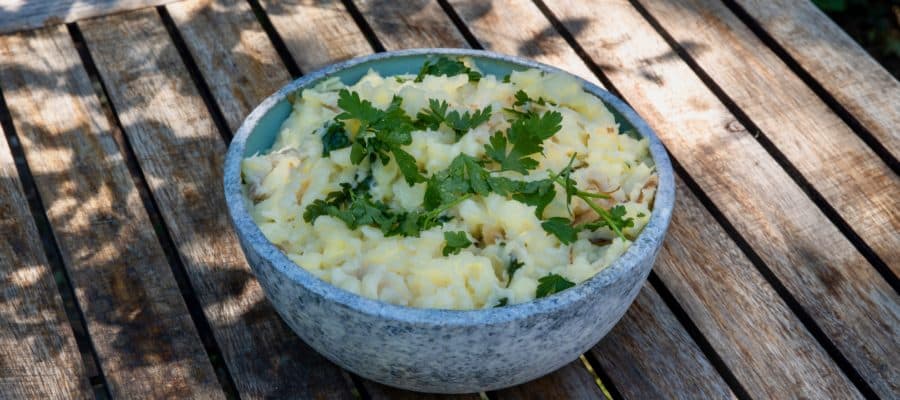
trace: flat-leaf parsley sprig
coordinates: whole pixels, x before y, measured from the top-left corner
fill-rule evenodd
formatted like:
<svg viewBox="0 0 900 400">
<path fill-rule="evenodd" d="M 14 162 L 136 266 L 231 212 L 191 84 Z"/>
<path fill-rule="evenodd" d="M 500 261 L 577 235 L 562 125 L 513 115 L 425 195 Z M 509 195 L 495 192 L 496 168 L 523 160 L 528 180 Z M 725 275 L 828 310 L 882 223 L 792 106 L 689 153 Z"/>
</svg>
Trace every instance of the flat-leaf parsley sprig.
<svg viewBox="0 0 900 400">
<path fill-rule="evenodd" d="M 455 132 L 458 141 L 465 133 L 490 119 L 492 111 L 492 106 L 488 105 L 483 109 L 477 110 L 473 113 L 467 111 L 462 114 L 455 110 L 447 112 L 449 105 L 446 101 L 439 101 L 436 99 L 430 99 L 428 108 L 424 109 L 417 114 L 416 126 L 421 129 L 427 128 L 433 130 L 438 129 L 441 124 L 445 124 Z"/>
<path fill-rule="evenodd" d="M 411 185 L 420 182 L 425 182 L 425 177 L 420 173 L 414 157 L 400 147 L 404 145 L 408 145 L 412 142 L 411 133 L 414 129 L 413 120 L 401 109 L 402 98 L 394 96 L 389 106 L 384 111 L 374 107 L 370 101 L 361 99 L 358 93 L 342 88 L 339 92 L 338 106 L 344 111 L 334 118 L 339 121 L 354 120 L 359 121 L 359 129 L 351 148 L 351 160 L 354 164 L 358 164 L 368 157 L 373 162 L 377 157 L 385 166 L 390 160 L 389 153 L 393 155 L 396 162 L 407 183 Z"/>
<path fill-rule="evenodd" d="M 572 198 L 577 197 L 583 201 L 598 215 L 598 219 L 569 228 L 563 227 L 563 221 L 571 223 L 568 219 L 560 217 L 552 218 L 542 224 L 545 230 L 554 234 L 564 243 L 573 242 L 572 237 L 582 230 L 588 230 L 593 231 L 603 227 L 607 227 L 623 240 L 627 239 L 623 233 L 623 229 L 634 226 L 633 218 L 624 218 L 627 211 L 623 205 L 616 205 L 608 210 L 598 205 L 593 199 L 600 198 L 609 199 L 609 194 L 587 192 L 577 188 L 575 180 L 571 178 L 574 162 L 578 153 L 573 153 L 566 167 L 558 173 L 548 172 L 551 180 L 558 184 L 565 190 L 567 209 L 572 216 L 571 206 Z"/>
</svg>

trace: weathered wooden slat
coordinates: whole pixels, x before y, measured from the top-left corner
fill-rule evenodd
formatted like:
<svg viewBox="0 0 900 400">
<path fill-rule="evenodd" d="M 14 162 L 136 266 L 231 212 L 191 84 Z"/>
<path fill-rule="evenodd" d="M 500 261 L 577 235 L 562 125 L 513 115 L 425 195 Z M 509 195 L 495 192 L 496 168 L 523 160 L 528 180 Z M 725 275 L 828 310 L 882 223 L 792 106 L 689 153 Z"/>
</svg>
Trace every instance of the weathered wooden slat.
<svg viewBox="0 0 900 400">
<path fill-rule="evenodd" d="M 0 399 L 13 400 L 28 398 L 57 399 L 89 399 L 92 394 L 76 344 L 54 281 L 54 277 L 40 244 L 40 239 L 32 218 L 2 127 L 0 127 Z"/>
<path fill-rule="evenodd" d="M 576 360 L 553 373 L 524 384 L 505 389 L 492 393 L 495 398 L 502 400 L 575 399 L 605 399 L 605 395 L 595 381 L 593 377 L 582 364 L 580 360 Z"/>
<path fill-rule="evenodd" d="M 65 23 L 87 18 L 105 15 L 167 3 L 176 0 L 67 0 L 49 1 L 5 0 L 0 2 L 0 33 L 4 33 Z"/>
<path fill-rule="evenodd" d="M 705 356 L 677 320 L 650 284 L 646 284 L 622 320 L 612 330 L 591 352 L 623 397 L 630 399 L 687 399 L 696 398 L 717 399 L 736 398 L 728 385 L 707 360 Z"/>
<path fill-rule="evenodd" d="M 655 269 L 666 285 L 680 290 L 680 302 L 729 367 L 750 388 L 767 387 L 771 390 L 797 377 L 785 375 L 770 380 L 766 371 L 778 370 L 819 379 L 823 377 L 847 383 L 827 356 L 747 259 L 697 200 L 679 181 L 679 197 L 669 236 Z M 472 2 L 452 1 L 457 11 L 479 39 L 483 37 L 495 44 L 498 51 L 505 52 L 521 51 L 525 43 L 549 54 L 575 53 L 558 36 L 536 6 L 510 1 L 496 1 L 488 12 L 474 10 Z M 630 352 L 636 352 L 646 358 L 625 365 L 644 365 L 651 377 L 661 380 L 660 369 L 685 376 L 649 389 L 646 384 L 616 384 L 621 390 L 636 398 L 643 398 L 654 390 L 673 390 L 665 396 L 709 397 L 681 389 L 686 382 L 698 380 L 691 370 L 677 365 L 677 361 L 659 353 L 670 353 L 656 339 L 661 335 L 645 332 L 643 337 L 651 338 L 642 342 L 641 336 L 621 338 Z M 621 26 L 613 6 L 605 2 L 564 16 L 563 21 L 572 32 L 581 32 L 602 24 L 621 34 L 614 26 Z M 610 353 L 596 352 L 602 365 L 612 366 L 621 355 L 623 345 L 613 346 L 604 341 L 600 345 Z M 640 43 L 623 44 L 621 49 L 607 41 L 590 40 L 606 52 L 639 51 Z M 723 275 L 720 254 L 731 254 L 725 279 L 709 280 L 711 274 Z M 632 331 L 637 333 L 660 322 L 650 320 L 636 323 Z M 518 24 L 504 25 L 496 22 L 506 14 L 513 14 Z M 790 351 L 784 355 L 767 354 L 773 343 Z M 704 240 L 696 240 L 676 232 L 700 232 Z M 794 385 L 800 393 L 817 393 L 816 389 Z M 731 324 L 721 323 L 710 316 L 730 316 Z M 619 360 L 616 369 L 607 373 L 615 379 L 624 364 Z M 626 375 L 619 378 L 640 382 L 641 377 Z M 642 316 L 639 299 L 634 318 Z M 539 44 L 554 37 L 559 44 Z M 719 302 L 722 292 L 734 298 Z M 669 270 L 676 267 L 686 273 L 674 274 Z M 500 41 L 492 39 L 497 37 L 522 39 Z M 540 33 L 525 34 L 509 32 L 515 30 Z M 671 316 L 660 315 L 655 318 L 674 320 Z M 655 344 L 654 352 L 642 347 Z M 603 10 L 604 17 L 595 16 L 597 10 Z M 648 297 L 656 299 L 655 293 L 647 293 Z M 711 301 L 701 302 L 697 298 L 706 298 Z M 677 335 L 671 341 L 677 343 Z"/>
<path fill-rule="evenodd" d="M 177 246 L 188 275 L 242 398 L 283 397 L 314 398 L 350 398 L 351 394 L 339 370 L 313 351 L 287 328 L 277 316 L 248 267 L 227 219 L 221 185 L 221 167 L 226 148 L 206 108 L 155 10 L 143 10 L 80 23 L 91 52 L 153 195 Z"/>
<path fill-rule="evenodd" d="M 340 1 L 332 0 L 283 1 L 263 0 L 261 2 L 270 20 L 284 41 L 287 48 L 304 73 L 311 72 L 332 63 L 373 52 L 372 48 L 349 13 Z"/>
<path fill-rule="evenodd" d="M 520 52 L 528 54 L 543 62 L 560 67 L 579 74 L 592 81 L 599 83 L 587 67 L 567 44 L 555 34 L 553 28 L 532 4 L 513 1 L 500 1 L 495 3 L 477 2 L 455 2 L 456 9 L 464 20 L 477 22 L 469 23 L 479 40 L 486 39 L 483 44 L 491 50 L 515 54 Z M 667 327 L 634 318 L 632 322 L 638 324 L 651 324 L 646 331 L 645 341 L 653 341 L 660 337 L 681 339 L 681 341 L 663 341 L 673 347 L 678 347 L 681 353 L 696 356 L 692 359 L 681 358 L 684 364 L 673 363 L 671 370 L 680 373 L 666 376 L 656 375 L 655 385 L 675 386 L 674 382 L 695 381 L 707 382 L 707 386 L 695 388 L 687 394 L 697 396 L 702 395 L 707 387 L 717 388 L 712 393 L 731 393 L 725 383 L 708 362 L 658 297 L 641 292 L 639 302 L 655 303 L 656 309 L 667 313 L 668 321 L 675 322 Z M 382 23 L 370 23 L 379 39 L 384 43 L 395 43 L 417 47 L 449 47 L 456 40 L 453 35 L 446 37 L 440 33 L 454 29 L 452 22 L 448 17 L 438 18 L 432 14 L 427 14 L 428 23 L 418 22 L 413 18 L 405 18 L 400 10 L 393 8 L 381 8 L 376 18 L 395 21 L 403 21 L 431 32 L 421 35 L 422 41 L 416 42 L 417 35 L 406 34 L 411 28 L 396 26 L 392 29 L 386 29 Z M 561 370 L 512 390 L 500 392 L 500 397 L 522 398 L 528 396 L 543 398 L 554 398 L 559 396 L 559 382 L 568 382 L 569 388 L 582 394 L 600 393 L 592 377 L 577 360 Z M 359 7 L 368 21 L 373 21 L 377 7 Z M 621 353 L 624 348 L 619 342 L 605 341 Z M 629 386 L 632 382 L 616 380 L 615 385 Z M 518 22 L 514 24 L 500 23 L 507 18 Z M 643 365 L 658 369 L 648 359 Z M 534 49 L 549 49 L 539 55 Z M 658 332 L 653 329 L 668 330 L 672 332 Z M 394 35 L 405 38 L 391 40 Z M 649 369 L 641 373 L 653 374 Z M 619 354 L 624 358 L 630 358 L 625 354 Z M 623 378 L 633 378 L 619 374 Z M 421 3 L 420 8 L 428 7 Z"/>
<path fill-rule="evenodd" d="M 142 203 L 95 95 L 88 77 L 64 25 L 0 37 L 0 74 L 7 103 L 72 283 L 111 394 L 117 397 L 169 398 L 174 397 L 225 398 Z"/>
<path fill-rule="evenodd" d="M 553 0 L 546 2 L 551 11 L 563 21 L 592 17 L 594 22 L 573 32 L 576 39 L 631 104 L 655 129 L 671 152 L 771 271 L 835 345 L 839 351 L 880 394 L 896 393 L 899 380 L 893 360 L 900 358 L 900 305 L 897 295 L 845 238 L 691 70 L 626 0 L 569 1 Z M 747 384 L 748 388 L 776 388 L 775 381 L 793 376 L 798 378 L 784 387 L 801 388 L 794 383 L 804 380 L 805 371 L 784 369 L 758 385 Z M 678 288 L 672 292 L 690 310 L 697 297 Z M 816 389 L 825 393 L 843 388 L 837 378 Z M 733 372 L 743 381 L 750 381 L 749 370 L 734 368 Z M 777 371 L 779 363 L 765 365 L 764 370 Z M 769 348 L 774 362 L 783 356 Z M 707 286 L 694 283 L 693 291 Z M 707 267 L 733 268 L 716 264 Z M 622 31 L 619 26 L 628 26 L 628 31 Z M 660 267 L 660 275 L 669 270 Z M 724 357 L 726 349 L 717 349 Z M 703 318 L 693 318 L 699 324 Z"/>
<path fill-rule="evenodd" d="M 676 41 L 690 45 L 682 46 L 723 91 L 734 101 L 810 183 L 836 210 L 859 236 L 884 260 L 895 275 L 900 275 L 900 210 L 897 200 L 900 196 L 900 178 L 807 86 L 721 2 L 705 0 L 648 0 L 641 2 Z M 892 126 L 895 136 L 898 127 Z"/>
<path fill-rule="evenodd" d="M 787 53 L 870 132 L 896 158 L 900 158 L 900 95 L 900 83 L 853 39 L 810 1 L 780 0 L 735 0 Z"/>
<path fill-rule="evenodd" d="M 480 44 L 487 49 L 503 53 L 519 55 L 563 69 L 600 86 L 599 81 L 584 62 L 556 31 L 554 27 L 542 16 L 536 6 L 512 0 L 489 1 L 449 0 L 454 10 L 473 32 Z M 585 24 L 587 20 L 578 20 L 575 24 Z M 509 21 L 515 21 L 512 25 Z"/>
<path fill-rule="evenodd" d="M 290 78 L 283 64 L 278 61 L 278 56 L 245 3 L 226 0 L 211 1 L 203 0 L 191 0 L 167 6 L 185 40 L 187 46 L 197 61 L 199 70 L 212 89 L 216 102 L 226 115 L 226 119 L 232 129 L 236 129 L 247 114 L 267 96 L 288 82 Z M 404 391 L 362 379 L 363 388 L 372 399 L 421 399 L 423 394 Z M 308 65 L 316 59 L 328 61 L 329 54 L 303 53 L 303 57 L 296 61 L 302 65 Z M 452 396 L 426 395 L 430 398 L 453 398 L 478 400 L 478 396 Z M 361 43 L 360 48 L 366 49 L 365 40 L 361 35 L 356 38 Z M 303 16 L 282 15 L 283 18 L 303 19 Z M 301 12 L 308 12 L 309 8 L 296 8 Z M 325 36 L 329 35 L 327 30 L 318 34 Z M 256 41 L 260 32 L 264 37 Z"/>
<path fill-rule="evenodd" d="M 396 50 L 409 47 L 469 47 L 450 18 L 443 11 L 435 0 L 416 1 L 409 9 L 406 4 L 368 0 L 358 1 L 360 11 L 375 32 L 379 40 L 389 50 Z M 587 398 L 603 396 L 593 377 L 581 363 L 579 359 L 542 378 L 518 386 L 507 392 L 502 392 L 498 395 L 502 398 L 522 399 L 527 398 L 556 398 L 567 393 L 573 398 Z M 416 10 L 412 14 L 408 10 Z"/>
<path fill-rule="evenodd" d="M 256 19 L 248 3 L 243 0 L 187 0 L 165 6 L 176 24 L 213 95 L 216 99 L 232 132 L 237 130 L 246 115 L 263 99 L 276 91 L 290 80 L 290 76 L 271 43 Z"/>
<path fill-rule="evenodd" d="M 482 398 L 477 394 L 444 395 L 436 394 L 431 394 L 407 391 L 391 387 L 367 380 L 363 380 L 362 385 L 369 399 L 376 400 L 479 400 Z"/>
<path fill-rule="evenodd" d="M 424 47 L 447 47 L 460 48 L 469 47 L 465 39 L 452 23 L 436 1 L 428 0 L 414 0 L 401 2 L 377 0 L 356 0 L 355 3 L 369 24 L 377 34 L 380 41 L 387 50 Z"/>
</svg>

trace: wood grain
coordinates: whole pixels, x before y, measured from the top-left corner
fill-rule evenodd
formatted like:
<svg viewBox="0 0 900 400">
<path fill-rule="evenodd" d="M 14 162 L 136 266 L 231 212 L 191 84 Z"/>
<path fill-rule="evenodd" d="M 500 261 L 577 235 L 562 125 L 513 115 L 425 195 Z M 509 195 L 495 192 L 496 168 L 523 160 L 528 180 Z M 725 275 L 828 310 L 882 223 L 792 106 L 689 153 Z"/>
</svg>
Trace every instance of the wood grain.
<svg viewBox="0 0 900 400">
<path fill-rule="evenodd" d="M 471 30 L 482 47 L 500 53 L 520 55 L 567 71 L 592 83 L 602 86 L 597 78 L 583 61 L 565 41 L 534 4 L 513 0 L 478 1 L 470 0 L 449 0 L 450 4 Z M 575 24 L 586 24 L 587 19 L 574 21 Z M 516 21 L 508 24 L 507 21 Z"/>
<path fill-rule="evenodd" d="M 72 283 L 111 394 L 117 397 L 169 398 L 174 397 L 225 398 L 213 370 L 123 159 L 111 134 L 109 125 L 94 94 L 88 77 L 65 27 L 58 27 L 0 37 L 0 78 L 4 86 L 7 103 Z"/>
<path fill-rule="evenodd" d="M 277 316 L 248 267 L 226 216 L 221 184 L 221 167 L 225 151 L 225 145 L 156 12 L 149 9 L 80 23 L 88 45 L 140 165 L 173 239 L 229 369 L 242 398 L 284 397 L 317 398 L 350 398 L 351 394 L 338 369 L 313 351 L 291 332 Z"/>
<path fill-rule="evenodd" d="M 78 20 L 162 4 L 176 0 L 67 0 L 45 1 L 9 0 L 0 0 L 0 33 L 4 33 L 52 25 L 57 25 Z"/>
<path fill-rule="evenodd" d="M 582 2 L 554 0 L 546 2 L 551 11 L 562 20 L 594 16 L 594 21 L 574 36 L 629 102 L 651 125 L 685 169 L 777 278 L 837 347 L 876 391 L 886 394 L 897 392 L 898 372 L 892 365 L 900 356 L 900 302 L 898 296 L 776 163 L 715 96 L 627 1 L 615 0 Z M 782 372 L 768 374 L 771 379 L 779 380 L 789 376 L 803 376 L 807 373 L 786 369 Z M 687 307 L 692 296 L 680 290 L 672 291 Z M 774 360 L 788 361 L 770 346 L 761 350 L 769 352 Z M 843 387 L 830 380 L 828 385 L 816 390 L 839 390 Z M 777 388 L 773 381 L 766 379 L 759 387 Z M 770 364 L 761 370 L 775 370 L 779 364 Z M 627 33 L 615 28 L 623 25 L 630 27 Z M 796 380 L 781 387 L 796 388 Z M 701 285 L 693 284 L 693 290 L 703 289 Z M 705 320 L 698 315 L 697 324 Z M 744 371 L 735 368 L 736 375 Z"/>
<path fill-rule="evenodd" d="M 603 340 L 590 351 L 622 396 L 628 399 L 692 399 L 696 398 L 713 399 L 734 399 L 735 395 L 724 380 L 707 360 L 705 356 L 666 306 L 653 286 L 647 283 L 622 319 Z M 669 242 L 675 241 L 670 235 Z M 659 261 L 655 269 L 659 270 Z"/>
<path fill-rule="evenodd" d="M 290 76 L 271 43 L 259 24 L 246 0 L 187 0 L 165 6 L 176 24 L 225 118 L 232 132 L 236 131 L 247 114 L 266 97 L 273 93 L 290 80 Z"/>
<path fill-rule="evenodd" d="M 453 23 L 436 2 L 432 0 L 415 2 L 413 9 L 418 11 L 411 13 L 394 2 L 368 1 L 358 1 L 360 11 L 372 27 L 378 38 L 389 51 L 409 47 L 468 47 L 466 43 Z M 561 369 L 541 378 L 498 393 L 497 397 L 504 399 L 528 399 L 569 397 L 574 398 L 585 398 L 604 397 L 590 374 L 578 359 Z"/>
<path fill-rule="evenodd" d="M 414 0 L 401 2 L 388 0 L 356 0 L 355 3 L 386 49 L 395 50 L 410 48 L 437 47 L 468 48 L 469 46 L 464 38 L 436 1 L 432 0 Z"/>
<path fill-rule="evenodd" d="M 454 2 L 455 9 L 466 21 L 481 43 L 490 45 L 489 50 L 514 54 L 523 49 L 548 49 L 541 55 L 531 54 L 541 61 L 581 74 L 595 83 L 599 83 L 574 52 L 555 32 L 536 7 L 520 2 L 500 1 L 491 3 L 479 2 Z M 711 393 L 731 393 L 725 383 L 712 367 L 660 299 L 652 293 L 647 294 L 642 291 L 638 296 L 638 303 L 652 303 L 655 309 L 666 314 L 663 318 L 672 323 L 664 326 L 642 318 L 640 314 L 629 320 L 633 323 L 647 326 L 645 332 L 634 326 L 630 331 L 648 335 L 641 339 L 646 342 L 664 343 L 672 348 L 678 348 L 678 353 L 692 356 L 669 361 L 671 375 L 658 374 L 653 370 L 660 368 L 655 364 L 660 358 L 650 353 L 637 353 L 648 359 L 636 360 L 649 368 L 640 370 L 633 369 L 643 380 L 631 380 L 636 377 L 619 374 L 614 375 L 615 385 L 629 386 L 636 382 L 645 383 L 651 380 L 653 385 L 675 387 L 681 382 L 697 381 L 707 383 L 684 393 L 696 396 L 703 396 L 709 388 Z M 548 398 L 559 396 L 558 382 L 573 378 L 572 384 L 582 393 L 596 393 L 597 386 L 584 367 L 577 362 L 550 376 L 525 384 L 520 388 L 506 392 L 505 396 L 520 398 L 527 395 Z M 636 350 L 627 348 L 618 341 L 609 342 L 621 358 L 632 358 L 624 352 Z M 378 24 L 372 24 L 379 39 L 388 44 L 393 33 L 379 28 Z M 439 19 L 431 18 L 430 22 L 446 24 L 447 28 L 431 28 L 437 31 L 450 29 L 450 18 Z M 424 44 L 408 41 L 412 46 L 449 46 L 441 41 Z M 498 23 L 507 16 L 518 23 L 514 25 Z M 411 24 L 424 25 L 411 20 Z M 437 34 L 430 38 L 440 38 Z"/>
<path fill-rule="evenodd" d="M 361 380 L 362 386 L 367 396 L 366 398 L 374 400 L 481 400 L 480 394 L 468 394 L 448 395 L 423 393 L 408 391 L 387 386 L 373 381 Z"/>
<path fill-rule="evenodd" d="M 340 0 L 289 0 L 285 1 L 263 0 L 261 2 L 271 22 L 283 39 L 288 50 L 303 72 L 308 73 L 335 62 L 348 59 L 373 52 L 372 48 L 365 38 L 357 25 Z"/>
<path fill-rule="evenodd" d="M 870 132 L 888 151 L 895 158 L 900 158 L 900 102 L 900 83 L 841 28 L 811 2 L 790 0 L 735 0 L 787 53 Z"/>
<path fill-rule="evenodd" d="M 602 399 L 607 398 L 580 360 L 575 361 L 550 374 L 527 383 L 491 393 L 493 397 L 499 400 L 528 400 L 551 399 Z"/>
<path fill-rule="evenodd" d="M 900 178 L 808 87 L 722 3 L 705 0 L 647 0 L 640 2 L 678 42 L 690 45 L 682 46 L 727 95 L 741 108 L 754 123 L 778 148 L 816 190 L 828 201 L 853 229 L 885 262 L 895 275 L 900 275 L 900 205 Z"/>
<path fill-rule="evenodd" d="M 37 229 L 33 221 L 2 127 L 0 127 L 0 400 L 16 400 L 26 398 L 57 399 L 88 399 L 93 395 L 69 324 L 50 267 L 41 247 Z"/>
<path fill-rule="evenodd" d="M 248 8 L 239 2 L 198 0 L 172 4 L 167 6 L 184 38 L 187 45 L 197 61 L 200 71 L 211 86 L 214 98 L 225 114 L 230 126 L 235 129 L 255 105 L 289 81 L 288 74 L 268 40 L 254 40 L 261 31 Z M 422 398 L 422 394 L 400 390 L 360 378 L 364 390 L 374 399 L 385 399 Z M 313 60 L 330 63 L 329 55 L 306 52 L 298 63 L 306 66 Z M 427 395 L 431 398 L 479 399 L 478 395 L 443 396 L 437 395 Z M 361 49 L 366 49 L 365 38 L 361 35 L 356 37 Z M 299 19 L 304 17 L 285 14 L 283 18 Z M 325 37 L 330 34 L 326 31 L 314 33 Z M 309 8 L 295 8 L 300 12 L 309 12 Z M 300 42 L 287 35 L 286 41 Z"/>
</svg>

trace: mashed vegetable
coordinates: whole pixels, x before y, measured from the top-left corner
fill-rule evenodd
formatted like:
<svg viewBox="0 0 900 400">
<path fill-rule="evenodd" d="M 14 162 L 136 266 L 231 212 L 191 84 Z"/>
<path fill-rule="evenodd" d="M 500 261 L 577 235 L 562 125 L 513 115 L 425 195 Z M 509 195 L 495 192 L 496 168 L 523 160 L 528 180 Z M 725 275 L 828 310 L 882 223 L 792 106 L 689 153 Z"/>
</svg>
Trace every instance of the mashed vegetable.
<svg viewBox="0 0 900 400">
<path fill-rule="evenodd" d="M 327 80 L 297 96 L 271 151 L 244 159 L 242 169 L 247 206 L 265 236 L 298 265 L 335 286 L 371 298 L 414 307 L 453 309 L 477 309 L 524 302 L 564 289 L 592 277 L 622 255 L 649 219 L 657 180 L 646 140 L 621 133 L 612 115 L 596 97 L 584 92 L 577 81 L 566 75 L 527 70 L 504 77 L 482 76 L 469 61 L 442 60 L 446 66 L 467 66 L 463 71 L 433 69 L 416 76 L 383 77 L 372 71 L 349 88 L 337 80 Z M 484 169 L 493 187 L 463 190 L 439 202 L 425 192 L 439 181 L 462 153 L 477 161 L 467 171 Z M 537 162 L 530 169 L 502 163 L 495 156 L 515 155 L 513 122 L 520 118 L 522 127 L 537 130 L 542 116 L 549 120 L 558 113 L 561 119 L 551 136 L 539 143 L 542 151 L 530 155 Z M 354 93 L 377 109 L 412 123 L 408 144 L 393 145 L 385 138 L 381 152 L 372 138 L 393 129 L 346 114 Z M 543 210 L 514 192 L 540 186 L 538 181 L 549 182 L 552 190 Z M 617 223 L 607 223 L 587 199 Z M 498 184 L 519 182 L 507 193 Z M 576 188 L 588 197 L 566 196 Z M 493 139 L 509 141 L 505 151 Z M 447 117 L 454 110 L 459 118 Z M 422 216 L 430 211 L 432 219 Z"/>
</svg>

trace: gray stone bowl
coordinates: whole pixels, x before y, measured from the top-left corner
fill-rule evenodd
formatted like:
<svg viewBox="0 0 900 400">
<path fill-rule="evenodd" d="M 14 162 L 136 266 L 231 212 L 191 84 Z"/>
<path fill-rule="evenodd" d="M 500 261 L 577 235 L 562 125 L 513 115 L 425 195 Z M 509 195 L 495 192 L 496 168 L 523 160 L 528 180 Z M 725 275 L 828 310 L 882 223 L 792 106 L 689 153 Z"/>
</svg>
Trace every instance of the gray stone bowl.
<svg viewBox="0 0 900 400">
<path fill-rule="evenodd" d="M 609 267 L 583 283 L 554 295 L 525 303 L 498 308 L 464 311 L 413 308 L 385 303 L 342 290 L 317 278 L 291 261 L 265 238 L 248 213 L 242 196 L 240 163 L 243 157 L 268 150 L 291 109 L 287 96 L 336 75 L 346 83 L 354 83 L 371 68 L 385 75 L 416 73 L 426 59 L 442 55 L 470 57 L 484 73 L 502 76 L 513 70 L 532 68 L 548 71 L 560 71 L 556 68 L 523 59 L 484 51 L 452 49 L 417 49 L 376 54 L 335 64 L 295 80 L 265 100 L 246 119 L 231 142 L 224 167 L 224 187 L 229 213 L 248 261 L 269 299 L 286 322 L 305 342 L 334 363 L 363 377 L 388 385 L 421 392 L 458 393 L 500 389 L 538 378 L 570 363 L 595 344 L 619 321 L 645 282 L 664 239 L 674 203 L 673 169 L 664 148 L 650 128 L 628 105 L 608 92 L 586 81 L 582 81 L 585 90 L 599 97 L 614 114 L 623 129 L 633 129 L 638 135 L 649 138 L 651 155 L 656 164 L 660 182 L 650 221 L 629 249 Z"/>
</svg>

